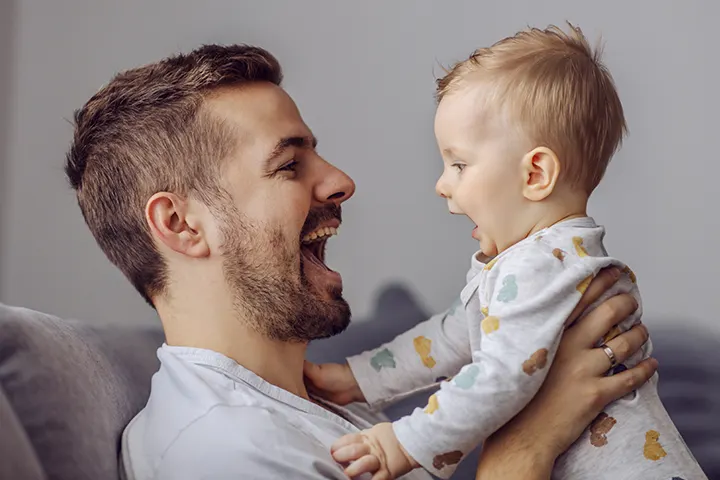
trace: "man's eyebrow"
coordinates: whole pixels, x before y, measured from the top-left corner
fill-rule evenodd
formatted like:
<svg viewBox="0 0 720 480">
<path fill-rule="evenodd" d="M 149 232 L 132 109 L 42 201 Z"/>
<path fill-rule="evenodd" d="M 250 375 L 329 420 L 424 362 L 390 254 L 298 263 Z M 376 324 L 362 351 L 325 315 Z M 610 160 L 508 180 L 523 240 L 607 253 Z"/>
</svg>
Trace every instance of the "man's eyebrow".
<svg viewBox="0 0 720 480">
<path fill-rule="evenodd" d="M 276 159 L 284 153 L 284 151 L 291 147 L 304 148 L 315 148 L 318 142 L 316 136 L 293 136 L 289 137 L 285 137 L 279 140 L 268 157 L 265 163 L 267 167 Z"/>
</svg>

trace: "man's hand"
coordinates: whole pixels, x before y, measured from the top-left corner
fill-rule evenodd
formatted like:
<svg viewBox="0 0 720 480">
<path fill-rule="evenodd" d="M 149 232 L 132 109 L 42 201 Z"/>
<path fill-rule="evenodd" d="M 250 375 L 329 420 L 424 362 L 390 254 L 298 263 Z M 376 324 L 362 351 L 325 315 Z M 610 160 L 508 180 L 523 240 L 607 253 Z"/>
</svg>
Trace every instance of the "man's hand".
<svg viewBox="0 0 720 480">
<path fill-rule="evenodd" d="M 395 436 L 391 423 L 384 422 L 374 426 L 357 434 L 350 434 L 342 437 L 331 446 L 331 453 L 336 461 L 342 464 L 351 463 L 345 470 L 345 474 L 353 478 L 365 473 L 373 473 L 372 480 L 393 480 L 420 466 L 407 453 L 402 447 Z"/>
<path fill-rule="evenodd" d="M 331 363 L 323 364 L 315 364 L 305 360 L 304 367 L 304 374 L 305 382 L 309 392 L 321 398 L 325 399 L 338 405 L 344 405 L 355 402 L 365 402 L 365 398 L 348 364 L 335 364 Z"/>
</svg>

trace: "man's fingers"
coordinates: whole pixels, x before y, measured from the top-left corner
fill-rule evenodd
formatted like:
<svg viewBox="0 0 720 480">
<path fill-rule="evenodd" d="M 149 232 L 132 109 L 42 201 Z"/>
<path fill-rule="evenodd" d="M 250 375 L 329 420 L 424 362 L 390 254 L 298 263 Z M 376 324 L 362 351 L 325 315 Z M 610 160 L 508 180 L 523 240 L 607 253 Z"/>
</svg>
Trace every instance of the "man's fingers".
<svg viewBox="0 0 720 480">
<path fill-rule="evenodd" d="M 576 321 L 583 313 L 586 309 L 596 301 L 620 278 L 621 272 L 619 268 L 615 267 L 606 267 L 599 272 L 592 281 L 584 293 L 568 319 L 566 324 L 570 325 Z"/>
<path fill-rule="evenodd" d="M 602 403 L 606 405 L 614 400 L 630 393 L 640 387 L 650 379 L 656 371 L 658 366 L 658 361 L 652 357 L 641 362 L 636 366 L 630 369 L 602 379 L 603 385 L 602 391 L 604 396 Z"/>
<path fill-rule="evenodd" d="M 582 339 L 585 347 L 591 347 L 615 326 L 627 318 L 637 309 L 638 305 L 637 301 L 629 294 L 621 294 L 612 297 L 602 303 L 584 317 L 577 321 L 575 325 L 567 331 L 566 335 L 570 335 L 573 339 Z"/>
<path fill-rule="evenodd" d="M 647 329 L 643 324 L 638 324 L 628 331 L 609 340 L 606 344 L 613 352 L 617 363 L 622 363 L 641 348 L 647 341 L 649 337 Z M 601 355 L 607 363 L 607 367 L 605 371 L 611 367 L 610 359 L 602 349 L 597 349 L 599 355 Z"/>
<path fill-rule="evenodd" d="M 377 457 L 373 455 L 366 455 L 353 462 L 344 470 L 346 475 L 351 478 L 356 477 L 364 473 L 375 473 L 380 467 L 380 463 Z"/>
</svg>

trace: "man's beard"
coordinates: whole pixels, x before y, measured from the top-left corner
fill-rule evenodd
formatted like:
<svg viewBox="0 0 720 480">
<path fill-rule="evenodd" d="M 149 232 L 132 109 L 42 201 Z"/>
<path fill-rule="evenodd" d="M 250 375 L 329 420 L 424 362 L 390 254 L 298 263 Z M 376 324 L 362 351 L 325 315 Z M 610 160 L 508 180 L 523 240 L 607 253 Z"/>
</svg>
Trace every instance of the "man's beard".
<svg viewBox="0 0 720 480">
<path fill-rule="evenodd" d="M 229 215 L 227 211 L 222 215 L 223 255 L 223 267 L 225 279 L 234 297 L 233 304 L 238 314 L 247 321 L 252 328 L 270 339 L 289 342 L 307 342 L 332 336 L 344 331 L 350 323 L 350 309 L 340 290 L 322 292 L 305 277 L 299 239 L 306 233 L 313 230 L 324 220 L 340 217 L 340 208 L 334 205 L 311 210 L 299 238 L 287 239 L 281 228 L 252 224 L 241 219 L 239 212 Z"/>
</svg>

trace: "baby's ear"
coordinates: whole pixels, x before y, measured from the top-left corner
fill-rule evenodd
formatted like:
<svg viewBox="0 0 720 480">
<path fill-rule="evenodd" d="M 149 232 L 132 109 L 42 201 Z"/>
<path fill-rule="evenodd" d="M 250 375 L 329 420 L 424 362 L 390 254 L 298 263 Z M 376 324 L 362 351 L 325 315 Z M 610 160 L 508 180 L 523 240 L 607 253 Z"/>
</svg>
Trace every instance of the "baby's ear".
<svg viewBox="0 0 720 480">
<path fill-rule="evenodd" d="M 554 151 L 546 147 L 538 147 L 524 155 L 521 164 L 521 171 L 523 178 L 523 193 L 524 197 L 531 201 L 540 201 L 545 199 L 552 193 L 556 186 L 560 173 L 561 166 L 558 157 Z"/>
</svg>

